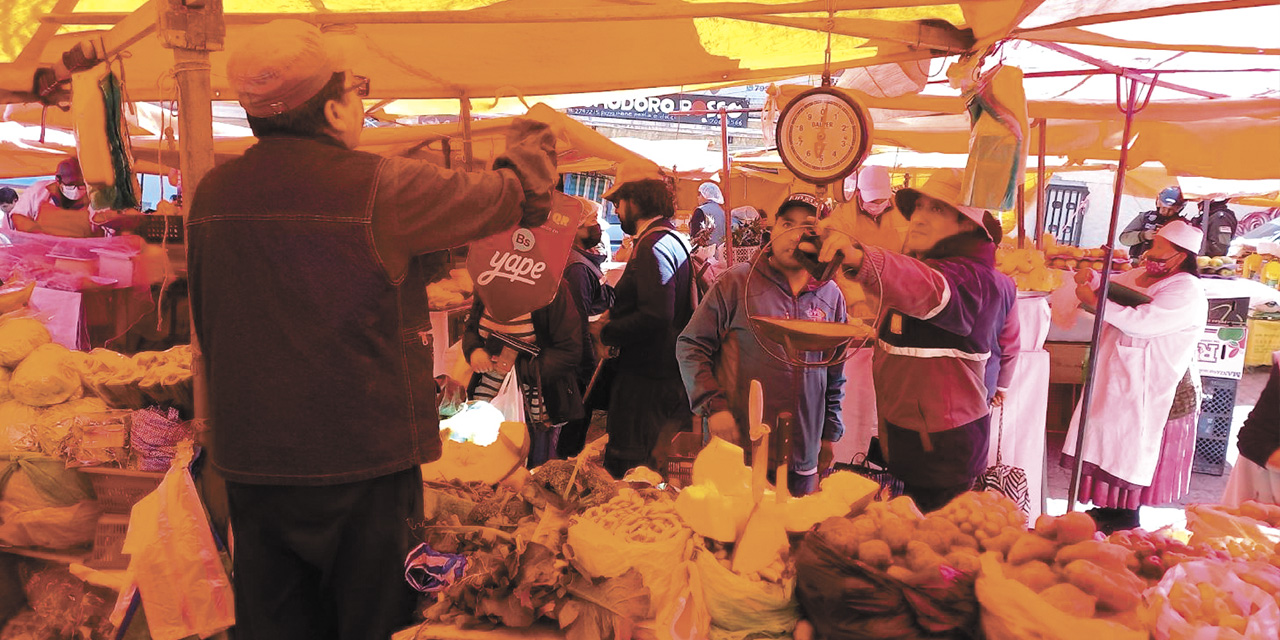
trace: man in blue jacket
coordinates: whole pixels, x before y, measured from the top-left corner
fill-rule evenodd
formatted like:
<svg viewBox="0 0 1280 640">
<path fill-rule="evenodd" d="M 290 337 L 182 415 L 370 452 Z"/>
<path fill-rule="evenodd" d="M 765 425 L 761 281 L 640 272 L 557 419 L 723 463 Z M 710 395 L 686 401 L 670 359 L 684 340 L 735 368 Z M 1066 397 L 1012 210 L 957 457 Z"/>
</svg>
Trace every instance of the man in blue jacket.
<svg viewBox="0 0 1280 640">
<path fill-rule="evenodd" d="M 756 264 L 741 263 L 728 270 L 707 294 L 677 342 L 677 356 L 694 413 L 708 418 L 711 433 L 736 444 L 747 445 L 747 410 L 750 380 L 759 380 L 764 388 L 765 423 L 775 427 L 779 415 L 787 412 L 794 416 L 788 483 L 792 495 L 803 495 L 816 490 L 820 472 L 831 465 L 834 443 L 841 438 L 844 429 L 840 411 L 844 382 L 843 363 L 814 367 L 799 367 L 789 364 L 795 356 L 786 354 L 781 346 L 757 340 L 749 323 L 750 315 L 843 323 L 846 319 L 845 299 L 834 281 L 816 282 L 793 255 L 802 234 L 796 229 L 816 218 L 817 208 L 805 199 L 791 198 L 780 207 L 771 230 L 774 241 L 770 253 Z"/>
</svg>

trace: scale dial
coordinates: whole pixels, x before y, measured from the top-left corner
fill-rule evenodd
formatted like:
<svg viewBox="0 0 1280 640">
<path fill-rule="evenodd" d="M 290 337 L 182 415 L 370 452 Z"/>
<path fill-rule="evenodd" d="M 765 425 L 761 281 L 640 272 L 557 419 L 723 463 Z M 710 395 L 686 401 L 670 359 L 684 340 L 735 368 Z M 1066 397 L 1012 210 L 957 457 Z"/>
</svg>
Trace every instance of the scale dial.
<svg viewBox="0 0 1280 640">
<path fill-rule="evenodd" d="M 829 184 L 840 180 L 852 173 L 868 154 L 871 146 L 872 122 L 866 109 L 847 94 L 829 87 L 818 87 L 804 92 L 785 107 L 780 115 L 777 127 L 777 141 L 779 154 L 787 168 L 806 182 L 819 185 Z"/>
</svg>

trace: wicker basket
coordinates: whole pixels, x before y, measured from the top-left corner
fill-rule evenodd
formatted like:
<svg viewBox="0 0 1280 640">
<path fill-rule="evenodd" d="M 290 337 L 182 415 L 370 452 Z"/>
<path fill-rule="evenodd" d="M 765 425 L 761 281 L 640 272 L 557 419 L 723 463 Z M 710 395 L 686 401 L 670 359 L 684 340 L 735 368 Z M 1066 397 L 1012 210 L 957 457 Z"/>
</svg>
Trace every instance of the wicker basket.
<svg viewBox="0 0 1280 640">
<path fill-rule="evenodd" d="M 86 563 L 88 567 L 98 570 L 122 570 L 127 569 L 130 557 L 122 552 L 123 545 L 127 534 L 130 518 L 126 515 L 109 514 L 101 516 L 96 526 L 93 548 L 90 557 Z"/>
<path fill-rule="evenodd" d="M 127 516 L 135 504 L 158 487 L 165 474 L 161 472 L 151 472 L 98 467 L 86 467 L 79 470 L 90 479 L 100 507 L 108 514 L 122 514 Z"/>
</svg>

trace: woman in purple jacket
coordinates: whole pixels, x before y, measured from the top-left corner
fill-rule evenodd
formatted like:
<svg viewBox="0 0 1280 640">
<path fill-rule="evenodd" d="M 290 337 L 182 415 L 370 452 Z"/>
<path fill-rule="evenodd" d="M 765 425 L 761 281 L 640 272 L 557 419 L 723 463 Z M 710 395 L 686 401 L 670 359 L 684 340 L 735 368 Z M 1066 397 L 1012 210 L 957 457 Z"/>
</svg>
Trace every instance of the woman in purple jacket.
<svg viewBox="0 0 1280 640">
<path fill-rule="evenodd" d="M 921 189 L 901 189 L 895 196 L 897 207 L 909 219 L 905 257 L 877 247 L 861 246 L 840 234 L 827 234 L 820 258 L 825 263 L 843 252 L 845 273 L 873 292 L 882 291 L 883 311 L 873 361 L 873 381 L 889 470 L 904 483 L 906 491 L 923 511 L 934 511 L 970 488 L 987 464 L 990 412 L 984 374 L 1001 326 L 1016 300 L 1016 287 L 993 266 L 997 238 L 1001 236 L 998 223 L 984 210 L 959 205 L 961 178 L 958 169 L 935 172 Z"/>
</svg>

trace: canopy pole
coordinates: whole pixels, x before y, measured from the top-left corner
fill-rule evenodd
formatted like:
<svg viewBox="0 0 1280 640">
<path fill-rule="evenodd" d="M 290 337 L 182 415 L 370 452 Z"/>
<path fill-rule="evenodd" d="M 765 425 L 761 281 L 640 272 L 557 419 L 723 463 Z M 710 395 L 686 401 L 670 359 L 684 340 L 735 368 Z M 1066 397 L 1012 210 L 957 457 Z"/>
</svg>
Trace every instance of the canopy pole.
<svg viewBox="0 0 1280 640">
<path fill-rule="evenodd" d="M 1106 246 L 1107 257 L 1104 261 L 1087 364 L 1084 388 L 1081 403 L 1080 419 L 1074 453 L 1074 468 L 1069 488 L 1068 511 L 1076 510 L 1083 465 L 1083 447 L 1087 430 L 1094 387 L 1096 383 L 1096 371 L 1099 338 L 1103 328 L 1107 306 L 1110 282 L 1114 261 L 1114 246 L 1118 229 L 1118 223 L 1125 180 L 1132 123 L 1135 115 L 1148 105 L 1155 86 L 1152 82 L 1141 107 L 1137 106 L 1139 79 L 1129 76 L 1129 89 L 1126 106 L 1121 107 L 1125 118 L 1118 168 L 1114 183 L 1113 204 Z M 1121 99 L 1122 75 L 1116 75 L 1118 107 Z"/>
<path fill-rule="evenodd" d="M 734 262 L 733 243 L 732 231 L 733 227 L 730 199 L 731 184 L 730 171 L 730 156 L 728 148 L 727 115 L 727 108 L 721 107 L 718 111 L 720 122 L 720 126 L 722 153 L 722 191 L 725 229 L 725 257 L 727 265 L 732 266 Z"/>
<path fill-rule="evenodd" d="M 1016 209 L 1016 222 L 1018 231 L 1017 244 L 1019 249 L 1025 248 L 1026 242 L 1025 215 L 1025 173 L 1023 179 L 1018 185 Z"/>
<path fill-rule="evenodd" d="M 193 3 L 176 0 L 165 0 L 159 7 L 157 31 L 165 46 L 173 50 L 174 74 L 178 91 L 179 165 L 185 191 L 183 213 L 185 217 L 198 185 L 214 165 L 214 153 L 210 51 L 221 50 L 225 31 L 222 2 L 215 0 Z M 193 408 L 198 440 L 203 447 L 211 450 L 216 436 L 208 422 L 208 383 L 205 363 L 195 330 L 193 314 L 191 328 L 191 344 L 193 352 Z M 197 484 L 214 528 L 225 537 L 229 522 L 229 508 L 224 480 L 212 465 L 204 465 Z"/>
<path fill-rule="evenodd" d="M 463 137 L 463 169 L 469 171 L 473 169 L 473 161 L 474 157 L 473 152 L 472 127 L 471 102 L 469 98 L 464 94 L 460 99 L 460 115 Z"/>
<path fill-rule="evenodd" d="M 1045 179 L 1046 137 L 1047 121 L 1043 117 L 1034 121 L 1039 130 L 1037 177 L 1035 246 L 1040 250 L 1044 248 L 1043 238 L 1045 227 L 1045 204 L 1046 190 Z"/>
</svg>

